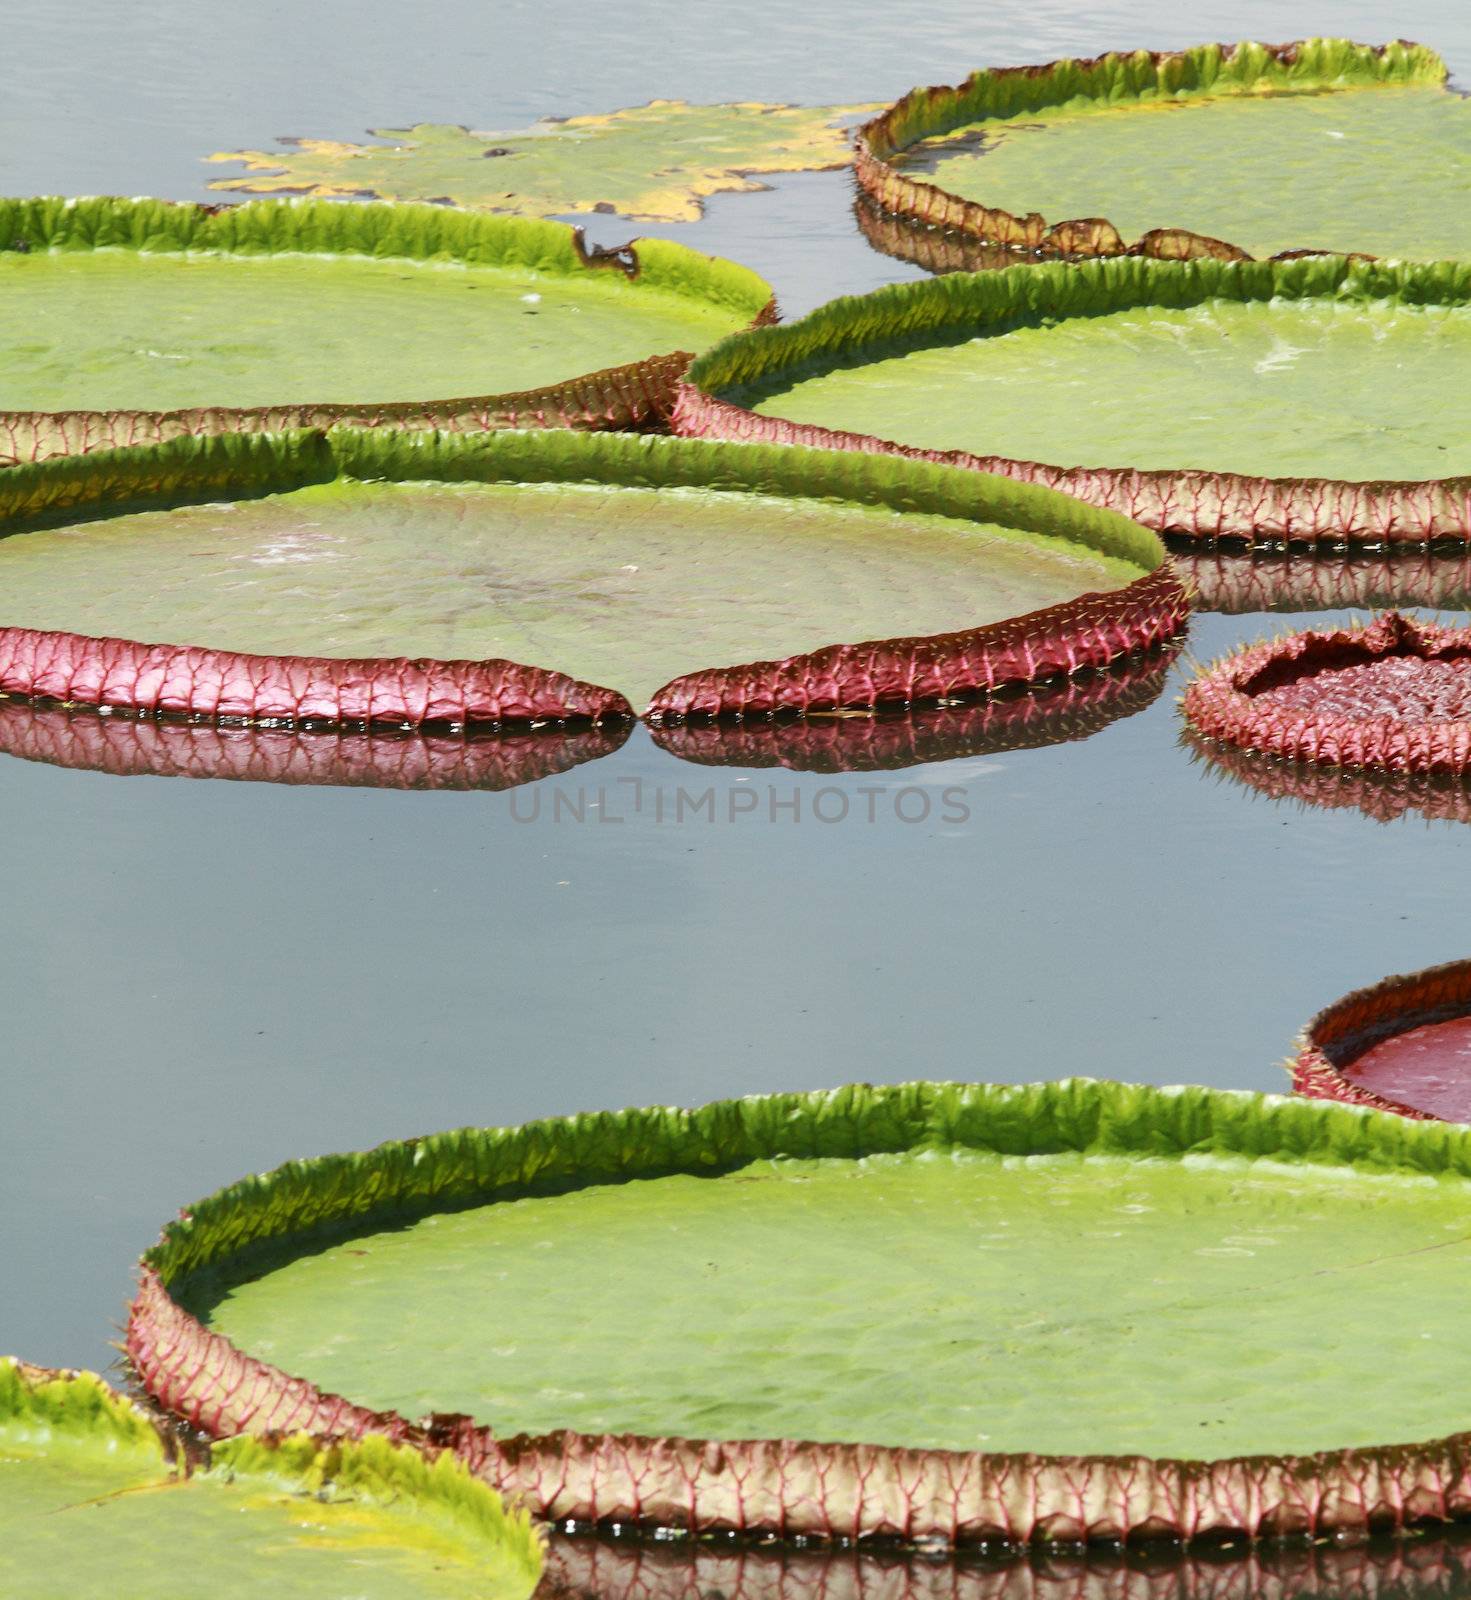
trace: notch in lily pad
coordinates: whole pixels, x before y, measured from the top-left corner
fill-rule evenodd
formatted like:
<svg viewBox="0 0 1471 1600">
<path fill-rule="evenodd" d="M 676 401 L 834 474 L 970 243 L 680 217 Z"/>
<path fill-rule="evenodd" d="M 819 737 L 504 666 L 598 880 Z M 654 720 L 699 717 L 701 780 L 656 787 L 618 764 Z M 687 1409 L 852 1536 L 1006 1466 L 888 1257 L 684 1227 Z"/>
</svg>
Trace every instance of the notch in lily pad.
<svg viewBox="0 0 1471 1600">
<path fill-rule="evenodd" d="M 1175 637 L 1189 605 L 1155 534 L 1048 490 L 905 462 L 871 463 L 851 454 L 733 446 L 624 434 L 507 431 L 476 436 L 341 430 L 330 433 L 215 438 L 43 463 L 0 473 L 0 690 L 15 695 L 153 714 L 274 724 L 420 728 L 619 722 L 643 706 L 654 721 L 950 704 L 1004 687 L 1099 670 Z"/>
</svg>

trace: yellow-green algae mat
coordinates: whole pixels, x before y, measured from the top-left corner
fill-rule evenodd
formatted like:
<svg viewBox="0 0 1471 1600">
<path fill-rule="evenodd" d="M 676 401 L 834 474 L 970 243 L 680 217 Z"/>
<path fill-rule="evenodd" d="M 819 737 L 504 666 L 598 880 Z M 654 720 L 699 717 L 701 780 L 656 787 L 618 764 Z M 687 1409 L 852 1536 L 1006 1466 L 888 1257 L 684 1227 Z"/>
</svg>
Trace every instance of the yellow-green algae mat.
<svg viewBox="0 0 1471 1600">
<path fill-rule="evenodd" d="M 855 161 L 860 186 L 882 209 L 913 222 L 1017 249 L 1061 255 L 1262 256 L 1303 248 L 1425 260 L 1471 256 L 1471 104 L 1446 87 L 1446 64 L 1433 50 L 1401 40 L 1377 47 L 1318 37 L 1275 47 L 1248 42 L 1164 53 L 1124 52 L 1028 67 L 983 69 L 958 86 L 917 89 L 857 131 Z"/>
<path fill-rule="evenodd" d="M 344 428 L 325 433 L 215 438 L 13 467 L 0 480 L 0 691 L 85 704 L 196 715 L 419 724 L 623 718 L 647 707 L 661 715 L 828 709 L 947 698 L 1093 666 L 1172 637 L 1189 608 L 1158 539 L 1147 530 L 1049 491 L 906 462 L 611 433 L 494 431 L 477 436 Z"/>
<path fill-rule="evenodd" d="M 205 158 L 214 163 L 244 164 L 246 173 L 212 181 L 215 190 L 432 201 L 495 211 L 557 216 L 611 210 L 633 219 L 688 223 L 701 218 L 704 198 L 716 193 L 762 190 L 754 175 L 831 169 L 848 165 L 851 143 L 843 125 L 877 106 L 800 106 L 751 102 L 704 106 L 678 100 L 658 100 L 617 111 L 541 120 L 528 128 L 496 132 L 438 123 L 372 131 L 382 143 L 370 145 L 306 137 L 282 139 L 280 150 L 220 152 Z"/>
<path fill-rule="evenodd" d="M 0 329 L 0 463 L 201 433 L 356 422 L 471 429 L 498 425 L 612 427 L 657 423 L 687 355 L 775 310 L 769 285 L 745 268 L 663 240 L 639 240 L 615 253 L 589 252 L 576 230 L 560 222 L 465 213 L 430 205 L 348 205 L 306 200 L 205 207 L 146 200 L 0 199 L 0 292 L 7 314 Z"/>
<path fill-rule="evenodd" d="M 325 1597 L 526 1600 L 541 1572 L 541 1543 L 525 1514 L 508 1512 L 498 1496 L 447 1453 L 431 1459 L 413 1447 L 370 1436 L 356 1442 L 323 1443 L 304 1435 L 268 1440 L 240 1438 L 213 1445 L 205 1464 L 189 1471 L 145 1413 L 89 1373 L 48 1371 L 0 1358 L 0 1588 L 9 1600 L 134 1600 L 217 1595 Z"/>
<path fill-rule="evenodd" d="M 211 1433 L 270 1428 L 396 1429 L 421 1416 L 484 1477 L 550 1517 L 766 1532 L 968 1542 L 1328 1533 L 1464 1516 L 1471 1508 L 1471 1437 L 1471 1360 L 1462 1332 L 1471 1302 L 1471 1131 L 1280 1097 L 1075 1081 L 1021 1087 L 915 1083 L 582 1116 L 506 1129 L 468 1130 L 280 1167 L 192 1206 L 145 1258 L 126 1348 L 154 1397 Z"/>
<path fill-rule="evenodd" d="M 695 361 L 683 382 L 673 424 L 683 434 L 898 453 L 1005 474 L 1062 489 L 1159 529 L 1198 537 L 1402 542 L 1471 537 L 1471 262 L 1395 263 L 1317 256 L 1284 261 L 1102 259 L 953 274 L 832 301 L 796 322 L 733 336 Z"/>
</svg>

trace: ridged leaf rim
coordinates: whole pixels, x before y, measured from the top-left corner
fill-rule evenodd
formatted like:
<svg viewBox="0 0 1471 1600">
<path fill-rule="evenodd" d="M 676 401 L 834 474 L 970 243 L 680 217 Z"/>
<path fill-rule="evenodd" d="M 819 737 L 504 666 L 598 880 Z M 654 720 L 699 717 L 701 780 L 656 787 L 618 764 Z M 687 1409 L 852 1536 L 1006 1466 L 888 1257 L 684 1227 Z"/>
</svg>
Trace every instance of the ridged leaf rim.
<svg viewBox="0 0 1471 1600">
<path fill-rule="evenodd" d="M 754 413 L 743 402 L 743 393 L 774 376 L 796 377 L 821 365 L 887 351 L 908 338 L 958 336 L 1015 318 L 1086 316 L 1142 307 L 1186 308 L 1215 298 L 1242 302 L 1318 299 L 1350 304 L 1389 300 L 1411 305 L 1471 305 L 1471 262 L 1384 263 L 1361 258 L 1319 255 L 1272 261 L 1158 260 L 1128 256 L 1019 266 L 890 285 L 863 295 L 837 298 L 794 322 L 733 334 L 696 358 L 680 383 L 672 426 L 684 436 L 796 444 L 885 454 L 952 465 L 1061 489 L 1088 503 L 1112 509 L 1158 531 L 1193 538 L 1298 543 L 1423 543 L 1433 540 L 1471 541 L 1471 475 L 1421 481 L 1253 476 L 1201 467 L 1188 469 L 1084 468 L 908 446 L 874 436 Z"/>
<path fill-rule="evenodd" d="M 1066 538 L 1094 552 L 1129 562 L 1145 574 L 1116 590 L 1089 594 L 1005 621 L 957 633 L 829 646 L 780 661 L 725 665 L 683 675 L 657 691 L 646 714 L 654 721 L 937 701 L 1096 668 L 1174 637 L 1189 606 L 1157 536 L 1127 519 L 1036 486 L 914 462 L 864 459 L 851 453 L 737 445 L 632 434 L 505 430 L 471 436 L 385 430 L 337 429 L 179 439 L 162 445 L 22 465 L 0 472 L 0 535 L 92 514 L 278 492 L 333 480 L 591 482 L 649 487 L 696 486 L 747 493 L 842 499 L 891 509 L 993 521 L 1018 530 Z M 621 693 L 520 663 L 253 656 L 174 643 L 156 645 L 0 627 L 0 692 L 137 711 L 282 722 L 423 725 L 629 719 L 635 712 Z"/>
<path fill-rule="evenodd" d="M 1170 52 L 1109 52 L 1087 59 L 1062 58 L 1042 65 L 981 69 L 959 84 L 916 88 L 856 130 L 854 168 L 860 190 L 885 212 L 928 228 L 1016 251 L 1074 259 L 1129 254 L 1164 259 L 1252 260 L 1240 246 L 1177 227 L 1155 228 L 1130 245 L 1106 218 L 1094 217 L 1050 223 L 1037 211 L 1023 216 L 962 198 L 893 166 L 893 158 L 916 143 L 986 119 L 1036 113 L 1084 100 L 1119 105 L 1281 91 L 1316 92 L 1413 84 L 1445 84 L 1447 65 L 1434 50 L 1402 39 L 1371 47 L 1346 38 L 1318 37 L 1271 46 L 1253 41 L 1207 44 Z"/>
<path fill-rule="evenodd" d="M 642 237 L 615 251 L 589 249 L 575 226 L 538 218 L 481 213 L 418 203 L 341 203 L 301 197 L 212 205 L 143 198 L 0 197 L 0 249 L 59 252 L 122 248 L 143 253 L 302 254 L 516 266 L 567 278 L 610 273 L 657 291 L 723 308 L 747 324 L 776 320 L 777 310 L 772 287 L 748 268 L 674 242 Z M 345 425 L 474 430 L 497 427 L 640 428 L 662 425 L 690 352 L 652 352 L 640 361 L 586 373 L 571 372 L 556 384 L 525 391 L 386 402 L 365 395 L 361 401 L 242 407 L 214 406 L 178 410 L 0 411 L 0 465 L 206 434 Z"/>
<path fill-rule="evenodd" d="M 186 1210 L 144 1257 L 126 1341 L 130 1360 L 157 1401 L 207 1431 L 241 1432 L 330 1421 L 333 1432 L 375 1431 L 444 1443 L 498 1488 L 551 1519 L 771 1534 L 965 1543 L 1321 1534 L 1462 1518 L 1471 1513 L 1471 1432 L 1408 1446 L 1194 1462 L 1123 1456 L 1004 1455 L 781 1441 L 714 1441 L 575 1434 L 498 1438 L 468 1417 L 431 1418 L 421 1427 L 394 1413 L 375 1412 L 256 1360 L 198 1322 L 179 1302 L 193 1275 L 228 1264 L 239 1271 L 289 1241 L 303 1249 L 355 1227 L 451 1207 L 681 1172 L 712 1174 L 771 1157 L 845 1157 L 960 1145 L 1013 1155 L 1081 1151 L 1168 1157 L 1221 1155 L 1443 1177 L 1471 1178 L 1471 1130 L 1306 1100 L 1193 1087 L 1165 1088 L 1076 1079 L 1022 1086 L 925 1082 L 748 1097 L 689 1110 L 668 1107 L 585 1114 L 499 1129 L 468 1129 L 292 1163 L 229 1186 Z"/>
</svg>

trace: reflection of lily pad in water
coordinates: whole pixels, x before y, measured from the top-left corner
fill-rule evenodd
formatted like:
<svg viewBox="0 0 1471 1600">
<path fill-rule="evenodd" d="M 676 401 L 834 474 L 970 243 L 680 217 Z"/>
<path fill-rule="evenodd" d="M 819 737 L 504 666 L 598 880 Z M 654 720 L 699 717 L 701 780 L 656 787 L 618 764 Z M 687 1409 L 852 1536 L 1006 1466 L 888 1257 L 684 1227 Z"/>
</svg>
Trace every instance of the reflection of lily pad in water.
<svg viewBox="0 0 1471 1600">
<path fill-rule="evenodd" d="M 1471 1421 L 1445 1402 L 1471 1379 L 1465 1340 L 1469 1135 L 1267 1097 L 1075 1082 L 1015 1088 L 917 1084 L 594 1115 L 506 1130 L 471 1130 L 287 1167 L 195 1204 L 146 1259 L 127 1348 L 152 1393 L 211 1426 L 261 1428 L 310 1420 L 329 1406 L 351 1428 L 444 1408 L 458 1413 L 445 1434 L 483 1474 L 551 1515 L 743 1528 L 1020 1540 L 1211 1532 L 1326 1531 L 1438 1509 L 1427 1486 L 1461 1484 L 1463 1444 L 1413 1445 Z M 1399 1332 L 1408 1320 L 1431 1337 L 1408 1350 Z"/>
<path fill-rule="evenodd" d="M 216 180 L 211 189 L 446 202 L 472 208 L 545 216 L 610 211 L 640 220 L 693 221 L 701 216 L 703 198 L 718 192 L 761 190 L 751 174 L 818 170 L 846 165 L 851 151 L 844 123 L 873 108 L 859 105 L 807 107 L 746 103 L 711 106 L 660 100 L 611 113 L 545 120 L 512 132 L 478 132 L 456 125 L 421 124 L 410 128 L 373 130 L 374 138 L 392 142 L 368 145 L 305 138 L 281 140 L 282 150 L 221 152 L 206 158 L 213 162 L 244 163 L 249 174 Z"/>
<path fill-rule="evenodd" d="M 1173 551 L 1174 567 L 1193 596 L 1197 611 L 1234 615 L 1273 612 L 1295 613 L 1354 608 L 1377 609 L 1419 607 L 1471 611 L 1471 554 L 1432 553 L 1424 549 L 1354 553 L 1335 557 L 1275 552 L 1230 552 L 1220 549 Z"/>
<path fill-rule="evenodd" d="M 290 730 L 126 716 L 0 697 L 0 754 L 51 766 L 121 776 L 177 777 L 315 786 L 356 786 L 420 791 L 437 790 L 502 791 L 562 773 L 612 754 L 626 741 L 632 725 L 625 719 L 572 728 L 453 734 L 404 733 L 378 728 L 355 732 L 339 730 Z"/>
<path fill-rule="evenodd" d="M 1295 1089 L 1304 1095 L 1390 1109 L 1408 1116 L 1471 1123 L 1471 961 L 1459 960 L 1411 974 L 1393 977 L 1344 997 L 1326 1008 L 1305 1027 L 1292 1068 Z"/>
<path fill-rule="evenodd" d="M 629 696 L 666 714 L 930 701 L 1106 663 L 1173 635 L 1186 608 L 1159 541 L 1141 527 L 1042 490 L 900 462 L 875 475 L 853 454 L 776 451 L 613 434 L 504 432 L 471 437 L 348 431 L 193 442 L 10 469 L 0 485 L 0 690 L 145 710 L 334 721 L 467 722 L 630 716 Z"/>
<path fill-rule="evenodd" d="M 1467 479 L 1471 466 L 1471 271 L 1455 264 L 1398 265 L 1320 257 L 1282 262 L 1108 260 L 1031 266 L 906 283 L 832 303 L 791 324 L 733 336 L 694 362 L 681 391 L 674 424 L 682 433 L 897 451 L 1048 483 L 1167 531 L 1219 536 L 1407 540 L 1469 535 Z"/>
<path fill-rule="evenodd" d="M 984 70 L 955 88 L 918 89 L 860 130 L 857 166 L 861 185 L 888 210 L 984 239 L 1062 254 L 1118 254 L 1136 239 L 1142 249 L 1208 251 L 1217 240 L 1255 257 L 1303 247 L 1435 260 L 1471 254 L 1471 106 L 1444 88 L 1445 64 L 1433 51 L 1400 42 L 1375 48 L 1339 39 L 1316 39 L 1285 46 L 1206 46 L 1172 54 L 1115 54 L 1033 68 Z"/>
<path fill-rule="evenodd" d="M 217 211 L 155 201 L 0 200 L 0 294 L 8 311 L 0 334 L 0 458 L 20 459 L 192 433 L 287 427 L 336 419 L 458 426 L 573 424 L 608 427 L 648 420 L 654 384 L 669 379 L 655 359 L 706 345 L 770 312 L 770 287 L 748 270 L 665 241 L 640 241 L 615 257 L 590 255 L 566 224 L 465 214 L 435 208 L 264 201 Z"/>
<path fill-rule="evenodd" d="M 271 1441 L 239 1439 L 214 1446 L 209 1465 L 191 1475 L 167 1457 L 162 1439 L 140 1411 L 89 1374 L 58 1374 L 0 1359 L 0 1586 L 9 1600 L 50 1600 L 57 1596 L 148 1595 L 163 1600 L 209 1594 L 289 1594 L 309 1600 L 350 1594 L 372 1600 L 479 1596 L 523 1600 L 534 1588 L 542 1556 L 526 1518 L 507 1514 L 497 1496 L 446 1455 L 432 1464 L 416 1451 L 375 1437 L 357 1444 L 323 1445 L 304 1437 Z"/>
</svg>

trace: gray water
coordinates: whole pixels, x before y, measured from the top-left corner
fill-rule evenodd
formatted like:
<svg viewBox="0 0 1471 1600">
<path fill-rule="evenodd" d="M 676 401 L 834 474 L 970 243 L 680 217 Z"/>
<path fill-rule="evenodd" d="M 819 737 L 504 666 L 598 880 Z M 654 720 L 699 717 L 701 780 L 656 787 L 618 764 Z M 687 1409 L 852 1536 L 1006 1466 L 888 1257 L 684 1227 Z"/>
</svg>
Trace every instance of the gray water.
<svg viewBox="0 0 1471 1600">
<path fill-rule="evenodd" d="M 1463 910 L 1471 834 L 1463 826 L 1301 809 L 1218 779 L 1177 745 L 1179 667 L 1153 707 L 1080 743 L 872 775 L 695 768 L 660 751 L 641 728 L 616 755 L 512 793 L 414 793 L 96 775 L 0 757 L 0 869 L 7 950 L 0 990 L 9 1056 L 0 1133 L 0 1348 L 46 1364 L 106 1365 L 138 1253 L 182 1205 L 243 1174 L 298 1156 L 449 1127 L 601 1107 L 923 1076 L 1020 1080 L 1077 1073 L 1275 1090 L 1294 1030 L 1323 1003 L 1380 975 L 1468 953 Z M 435 6 L 162 0 L 117 5 L 8 6 L 5 95 L 0 98 L 0 190 L 205 197 L 202 155 L 290 134 L 356 139 L 368 128 L 437 119 L 489 129 L 667 96 L 831 102 L 879 99 L 989 63 L 1252 35 L 1272 40 L 1318 31 L 1425 39 L 1471 82 L 1471 9 L 1449 4 L 993 4 L 755 3 L 438 0 Z M 656 230 L 747 261 L 773 279 L 788 312 L 917 273 L 868 249 L 853 227 L 844 173 L 775 179 L 769 193 L 716 198 L 704 223 Z M 1299 618 L 1197 617 L 1189 648 L 1203 659 Z M 714 788 L 714 816 L 674 817 L 679 787 Z M 593 236 L 615 242 L 640 229 L 601 216 Z"/>
</svg>

